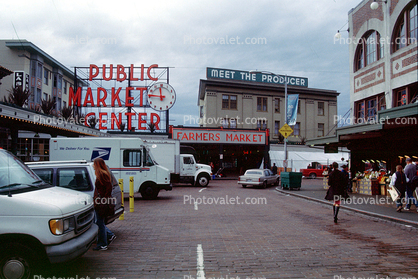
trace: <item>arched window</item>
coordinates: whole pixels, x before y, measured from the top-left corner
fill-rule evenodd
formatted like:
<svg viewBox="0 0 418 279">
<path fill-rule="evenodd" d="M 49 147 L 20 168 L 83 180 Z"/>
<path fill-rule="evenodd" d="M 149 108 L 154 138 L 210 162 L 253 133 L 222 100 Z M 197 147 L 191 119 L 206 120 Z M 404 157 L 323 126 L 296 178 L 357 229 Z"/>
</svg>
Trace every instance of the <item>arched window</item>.
<svg viewBox="0 0 418 279">
<path fill-rule="evenodd" d="M 399 17 L 397 24 L 395 25 L 393 41 L 393 53 L 400 49 L 409 45 L 417 43 L 418 35 L 418 10 L 417 5 L 415 0 L 415 3 L 409 6 L 404 10 Z"/>
<path fill-rule="evenodd" d="M 365 67 L 380 59 L 384 57 L 384 44 L 380 42 L 380 35 L 377 31 L 373 31 L 366 33 L 364 37 L 361 38 L 357 47 L 355 59 L 355 71 Z"/>
</svg>

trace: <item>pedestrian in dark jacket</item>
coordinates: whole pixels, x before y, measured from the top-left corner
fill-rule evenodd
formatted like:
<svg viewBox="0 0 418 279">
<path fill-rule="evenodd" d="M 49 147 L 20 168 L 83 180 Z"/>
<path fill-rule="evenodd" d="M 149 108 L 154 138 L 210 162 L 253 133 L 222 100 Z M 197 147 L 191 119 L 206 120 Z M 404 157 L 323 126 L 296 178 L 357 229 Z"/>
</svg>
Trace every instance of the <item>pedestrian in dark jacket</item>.
<svg viewBox="0 0 418 279">
<path fill-rule="evenodd" d="M 399 196 L 395 202 L 397 207 L 397 212 L 401 212 L 402 210 L 402 201 L 405 197 L 405 193 L 407 188 L 407 182 L 409 181 L 405 174 L 401 165 L 397 165 L 395 175 L 394 173 L 392 177 L 389 186 L 389 188 L 395 187 L 399 193 Z"/>
<path fill-rule="evenodd" d="M 333 208 L 334 222 L 337 223 L 338 218 L 338 214 L 341 202 L 342 199 L 347 197 L 346 186 L 348 182 L 345 176 L 338 169 L 338 163 L 334 162 L 332 165 L 333 169 L 328 178 L 328 182 L 329 188 L 325 197 L 326 200 L 334 201 Z"/>
</svg>

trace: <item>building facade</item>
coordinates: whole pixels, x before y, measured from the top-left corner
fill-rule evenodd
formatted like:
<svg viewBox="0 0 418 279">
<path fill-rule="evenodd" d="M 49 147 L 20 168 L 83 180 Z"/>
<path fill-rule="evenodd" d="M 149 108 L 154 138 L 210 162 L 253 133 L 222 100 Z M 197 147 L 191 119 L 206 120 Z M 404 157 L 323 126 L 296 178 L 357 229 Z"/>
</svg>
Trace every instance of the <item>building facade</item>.
<svg viewBox="0 0 418 279">
<path fill-rule="evenodd" d="M 200 80 L 198 104 L 200 108 L 200 126 L 209 128 L 254 129 L 268 129 L 270 143 L 282 142 L 283 138 L 278 130 L 285 124 L 285 84 L 263 82 L 263 79 L 238 80 L 212 77 L 209 72 L 207 80 Z M 337 113 L 337 100 L 338 92 L 330 90 L 307 88 L 307 78 L 294 78 L 294 85 L 290 85 L 292 78 L 288 76 L 287 95 L 299 94 L 296 124 L 291 126 L 294 132 L 288 139 L 289 141 L 299 143 L 308 138 L 315 138 L 333 134 L 334 122 L 334 117 Z"/>
<path fill-rule="evenodd" d="M 407 157 L 418 160 L 417 146 L 418 138 L 418 49 L 417 41 L 418 33 L 417 1 L 399 0 L 377 1 L 363 0 L 356 7 L 349 11 L 348 17 L 349 25 L 349 44 L 351 119 L 342 127 L 336 129 L 336 135 L 307 141 L 309 145 L 336 147 L 347 147 L 351 152 L 351 169 L 353 176 L 357 171 L 362 172 L 369 168 L 372 161 L 374 170 L 384 169 L 394 172 L 396 165 L 404 165 Z"/>
<path fill-rule="evenodd" d="M 14 74 L 7 76 L 2 79 L 2 83 L 0 87 L 0 100 L 3 101 L 4 97 L 8 95 L 12 87 L 21 82 L 23 87 L 31 92 L 31 95 L 28 102 L 28 108 L 33 109 L 39 109 L 42 101 L 50 99 L 56 102 L 54 114 L 58 115 L 62 108 L 68 106 L 69 89 L 74 83 L 74 73 L 66 67 L 32 43 L 25 40 L 0 40 L 0 65 L 14 72 Z"/>
<path fill-rule="evenodd" d="M 355 122 L 374 120 L 378 111 L 407 105 L 412 103 L 417 99 L 418 89 L 418 78 L 417 55 L 418 22 L 417 1 L 409 1 L 391 0 L 378 2 L 372 9 L 372 0 L 362 2 L 349 12 L 349 32 L 352 42 L 349 46 L 350 68 L 350 89 L 352 116 Z"/>
</svg>

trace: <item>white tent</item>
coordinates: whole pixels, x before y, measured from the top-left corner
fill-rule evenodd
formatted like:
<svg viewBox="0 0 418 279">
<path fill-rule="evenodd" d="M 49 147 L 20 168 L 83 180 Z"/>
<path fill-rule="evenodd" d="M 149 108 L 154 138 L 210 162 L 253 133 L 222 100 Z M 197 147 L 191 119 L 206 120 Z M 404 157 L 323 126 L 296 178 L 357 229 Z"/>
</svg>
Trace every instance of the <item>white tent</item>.
<svg viewBox="0 0 418 279">
<path fill-rule="evenodd" d="M 313 162 L 317 162 L 321 164 L 327 164 L 329 165 L 336 161 L 340 165 L 347 164 L 350 155 L 347 150 L 336 153 L 324 153 L 323 149 L 314 149 L 303 146 L 300 147 L 292 147 L 288 148 L 288 168 L 292 168 L 292 170 L 297 172 L 301 169 L 305 169 Z M 283 162 L 285 158 L 284 153 L 283 147 L 275 148 L 272 147 L 269 153 L 271 167 L 274 162 L 278 168 L 283 167 Z"/>
</svg>

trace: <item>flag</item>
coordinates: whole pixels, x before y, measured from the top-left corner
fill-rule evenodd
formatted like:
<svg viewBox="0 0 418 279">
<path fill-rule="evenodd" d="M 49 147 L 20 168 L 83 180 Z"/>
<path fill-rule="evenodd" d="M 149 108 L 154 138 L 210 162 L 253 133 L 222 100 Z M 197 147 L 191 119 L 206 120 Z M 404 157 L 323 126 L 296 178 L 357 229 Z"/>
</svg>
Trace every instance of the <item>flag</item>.
<svg viewBox="0 0 418 279">
<path fill-rule="evenodd" d="M 296 124 L 297 115 L 298 105 L 298 99 L 299 95 L 297 94 L 290 94 L 292 95 L 288 95 L 287 110 L 287 124 L 290 126 L 292 126 Z"/>
</svg>

